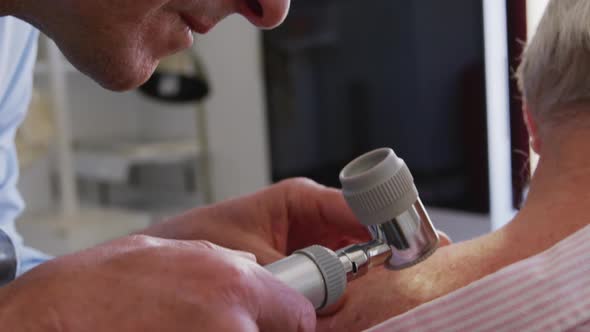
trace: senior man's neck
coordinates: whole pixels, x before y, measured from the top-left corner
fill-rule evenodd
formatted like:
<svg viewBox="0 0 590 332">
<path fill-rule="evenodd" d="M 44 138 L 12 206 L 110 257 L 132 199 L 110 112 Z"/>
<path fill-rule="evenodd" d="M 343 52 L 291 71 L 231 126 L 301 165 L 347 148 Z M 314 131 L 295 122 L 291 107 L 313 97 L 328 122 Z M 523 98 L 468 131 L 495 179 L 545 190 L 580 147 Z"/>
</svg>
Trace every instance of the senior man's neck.
<svg viewBox="0 0 590 332">
<path fill-rule="evenodd" d="M 515 219 L 514 226 L 532 228 L 549 243 L 562 239 L 589 224 L 587 215 L 590 209 L 590 123 L 587 119 L 573 119 L 570 123 L 560 126 L 556 126 L 546 130 L 542 138 L 539 164 L 532 178 L 528 197 L 520 213 Z"/>
</svg>

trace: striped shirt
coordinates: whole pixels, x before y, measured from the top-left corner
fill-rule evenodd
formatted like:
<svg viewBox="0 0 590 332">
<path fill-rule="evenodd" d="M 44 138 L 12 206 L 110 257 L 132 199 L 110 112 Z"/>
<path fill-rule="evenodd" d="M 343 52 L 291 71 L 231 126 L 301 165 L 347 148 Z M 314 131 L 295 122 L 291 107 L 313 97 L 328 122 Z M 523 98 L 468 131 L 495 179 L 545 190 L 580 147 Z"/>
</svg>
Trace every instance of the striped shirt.
<svg viewBox="0 0 590 332">
<path fill-rule="evenodd" d="M 370 332 L 387 331 L 573 331 L 590 331 L 590 224 L 544 252 L 506 267 L 448 295 L 422 305 L 404 314 L 391 319 L 371 329 Z"/>
</svg>

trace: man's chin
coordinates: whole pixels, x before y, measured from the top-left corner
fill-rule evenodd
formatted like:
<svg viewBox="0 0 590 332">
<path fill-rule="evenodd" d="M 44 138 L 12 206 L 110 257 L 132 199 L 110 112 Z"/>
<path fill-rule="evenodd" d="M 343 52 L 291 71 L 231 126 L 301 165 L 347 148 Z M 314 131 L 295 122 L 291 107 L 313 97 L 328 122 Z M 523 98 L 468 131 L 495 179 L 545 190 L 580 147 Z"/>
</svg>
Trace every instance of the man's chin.
<svg viewBox="0 0 590 332">
<path fill-rule="evenodd" d="M 104 75 L 88 75 L 105 89 L 117 92 L 123 92 L 134 89 L 145 83 L 151 76 L 157 66 L 157 62 L 148 66 L 143 66 L 136 70 L 130 70 L 128 68 L 117 71 L 110 71 Z"/>
</svg>

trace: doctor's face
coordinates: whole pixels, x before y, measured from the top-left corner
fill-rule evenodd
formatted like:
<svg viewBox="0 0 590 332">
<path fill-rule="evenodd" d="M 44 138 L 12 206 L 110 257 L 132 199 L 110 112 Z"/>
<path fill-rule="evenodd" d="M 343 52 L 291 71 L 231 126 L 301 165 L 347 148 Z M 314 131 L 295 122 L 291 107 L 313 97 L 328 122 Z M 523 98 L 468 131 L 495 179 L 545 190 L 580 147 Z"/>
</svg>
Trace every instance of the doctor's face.
<svg viewBox="0 0 590 332">
<path fill-rule="evenodd" d="M 143 83 L 150 77 L 161 58 L 189 47 L 193 42 L 193 33 L 206 33 L 224 18 L 233 14 L 242 15 L 254 25 L 261 28 L 271 28 L 277 26 L 285 19 L 289 6 L 289 0 L 83 0 L 55 0 L 51 1 L 23 0 L 24 4 L 19 8 L 20 12 L 15 14 L 36 26 L 54 40 L 68 59 L 80 70 L 106 88 L 114 90 L 125 90 L 133 88 Z"/>
</svg>

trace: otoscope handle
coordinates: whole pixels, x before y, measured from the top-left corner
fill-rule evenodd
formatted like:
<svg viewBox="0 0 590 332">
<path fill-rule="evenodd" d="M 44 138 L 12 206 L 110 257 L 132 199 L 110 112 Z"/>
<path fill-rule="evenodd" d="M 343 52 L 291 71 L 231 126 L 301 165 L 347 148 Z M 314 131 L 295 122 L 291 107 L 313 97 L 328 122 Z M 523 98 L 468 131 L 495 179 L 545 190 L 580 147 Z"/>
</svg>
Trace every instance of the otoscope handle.
<svg viewBox="0 0 590 332">
<path fill-rule="evenodd" d="M 274 276 L 309 299 L 317 310 L 326 307 L 337 302 L 344 293 L 347 281 L 346 273 L 342 264 L 338 256 L 330 249 L 320 246 L 315 245 L 295 252 L 292 255 L 264 267 L 274 275 Z"/>
</svg>

